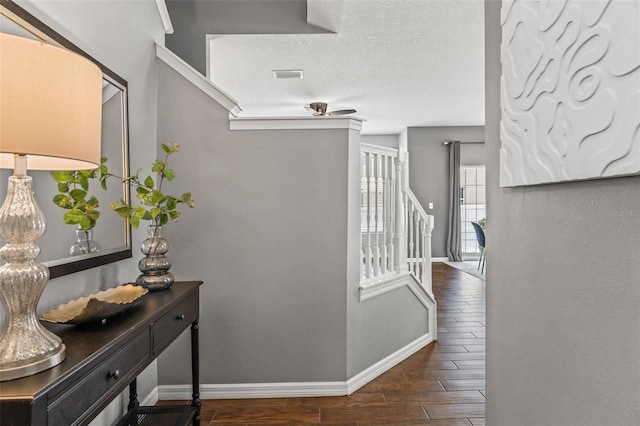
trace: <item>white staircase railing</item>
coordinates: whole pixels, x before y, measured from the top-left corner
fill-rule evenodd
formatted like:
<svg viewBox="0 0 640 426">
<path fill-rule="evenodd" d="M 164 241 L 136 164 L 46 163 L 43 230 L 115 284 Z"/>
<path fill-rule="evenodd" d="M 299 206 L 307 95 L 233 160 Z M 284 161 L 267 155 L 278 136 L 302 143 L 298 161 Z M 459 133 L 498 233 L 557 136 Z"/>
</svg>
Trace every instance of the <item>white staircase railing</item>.
<svg viewBox="0 0 640 426">
<path fill-rule="evenodd" d="M 362 256 L 361 280 L 374 278 L 396 270 L 395 259 L 397 246 L 394 240 L 395 226 L 393 220 L 396 201 L 395 196 L 396 189 L 394 184 L 395 178 L 395 161 L 398 155 L 396 150 L 362 144 L 361 155 L 361 245 Z"/>
<path fill-rule="evenodd" d="M 399 154 L 398 150 L 361 143 L 361 252 L 362 256 L 361 281 L 381 281 L 403 272 L 410 272 L 431 295 L 431 235 L 433 227 L 433 216 L 427 215 L 408 185 L 404 168 L 407 156 Z"/>
<path fill-rule="evenodd" d="M 434 222 L 433 221 L 434 217 L 426 213 L 411 190 L 408 186 L 405 190 L 406 200 L 406 212 L 407 244 L 408 250 L 407 261 L 409 269 L 426 289 L 431 293 L 432 289 L 431 260 L 431 239 Z"/>
</svg>

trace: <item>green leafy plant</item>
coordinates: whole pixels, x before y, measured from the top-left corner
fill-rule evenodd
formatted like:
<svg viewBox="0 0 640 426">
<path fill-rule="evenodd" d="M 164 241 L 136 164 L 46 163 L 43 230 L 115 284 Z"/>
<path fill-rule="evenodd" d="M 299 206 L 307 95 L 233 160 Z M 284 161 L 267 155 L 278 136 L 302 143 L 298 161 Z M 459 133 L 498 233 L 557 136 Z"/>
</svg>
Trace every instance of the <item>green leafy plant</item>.
<svg viewBox="0 0 640 426">
<path fill-rule="evenodd" d="M 63 215 L 64 223 L 71 225 L 78 225 L 82 230 L 87 231 L 94 228 L 100 215 L 99 209 L 99 201 L 97 197 L 92 194 L 88 199 L 90 183 L 91 179 L 98 179 L 102 188 L 107 190 L 106 180 L 109 175 L 106 164 L 107 158 L 103 156 L 99 168 L 92 170 L 70 171 L 52 171 L 51 175 L 58 184 L 58 191 L 60 192 L 53 197 L 53 203 L 58 206 L 67 210 Z"/>
<path fill-rule="evenodd" d="M 150 174 L 143 178 L 140 174 L 143 169 L 138 169 L 134 175 L 124 178 L 122 182 L 129 182 L 135 189 L 140 205 L 133 206 L 122 200 L 110 205 L 110 210 L 114 211 L 123 218 L 128 219 L 134 228 L 138 228 L 141 220 L 151 221 L 155 225 L 164 225 L 170 220 L 177 221 L 180 215 L 178 205 L 183 204 L 190 208 L 195 207 L 189 191 L 179 196 L 174 196 L 163 193 L 162 187 L 165 180 L 170 181 L 175 178 L 175 172 L 168 167 L 169 156 L 179 151 L 179 144 L 169 143 L 160 145 L 165 155 L 164 161 L 158 159 L 152 164 L 151 171 L 157 175 L 156 181 Z"/>
<path fill-rule="evenodd" d="M 483 230 L 484 229 L 486 228 L 486 218 L 483 218 L 477 221 L 479 222 L 477 222 Z"/>
</svg>

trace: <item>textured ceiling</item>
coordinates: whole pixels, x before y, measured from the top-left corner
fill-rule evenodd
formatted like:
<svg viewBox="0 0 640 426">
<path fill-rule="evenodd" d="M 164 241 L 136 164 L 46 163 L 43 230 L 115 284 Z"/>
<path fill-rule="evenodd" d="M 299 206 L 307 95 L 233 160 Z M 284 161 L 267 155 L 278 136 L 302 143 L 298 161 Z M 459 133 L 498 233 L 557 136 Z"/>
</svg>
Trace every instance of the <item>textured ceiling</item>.
<svg viewBox="0 0 640 426">
<path fill-rule="evenodd" d="M 209 35 L 209 72 L 211 80 L 238 101 L 243 110 L 240 116 L 298 116 L 311 115 L 303 106 L 313 101 L 329 102 L 329 110 L 352 108 L 359 110 L 354 116 L 366 119 L 362 134 L 396 134 L 408 127 L 421 126 L 484 125 L 484 29 L 482 0 L 309 0 L 309 22 L 338 32 L 319 34 L 265 34 Z M 304 79 L 277 80 L 271 71 L 281 69 L 304 69 Z"/>
</svg>

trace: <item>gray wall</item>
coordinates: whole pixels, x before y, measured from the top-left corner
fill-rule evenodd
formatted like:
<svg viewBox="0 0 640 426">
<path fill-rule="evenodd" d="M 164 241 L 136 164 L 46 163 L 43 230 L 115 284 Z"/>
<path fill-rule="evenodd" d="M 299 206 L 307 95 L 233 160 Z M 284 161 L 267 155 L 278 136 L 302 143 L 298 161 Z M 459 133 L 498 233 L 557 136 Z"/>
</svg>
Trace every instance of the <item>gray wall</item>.
<svg viewBox="0 0 640 426">
<path fill-rule="evenodd" d="M 171 160 L 178 178 L 173 183 L 177 192 L 192 190 L 197 208 L 184 212 L 179 223 L 167 227 L 166 234 L 171 243 L 172 270 L 178 279 L 203 279 L 201 311 L 201 382 L 211 384 L 242 383 L 344 381 L 426 333 L 426 312 L 406 288 L 363 303 L 359 303 L 359 133 L 352 130 L 228 131 L 228 112 L 159 60 L 159 103 L 158 130 L 159 140 L 181 142 L 181 151 Z M 159 384 L 189 384 L 188 373 L 172 367 L 188 357 L 187 334 L 181 337 L 183 345 L 174 345 L 161 356 L 159 363 Z"/>
<path fill-rule="evenodd" d="M 640 296 L 638 255 L 640 251 L 640 177 L 635 177 L 513 188 L 498 188 L 499 152 L 500 2 L 485 2 L 487 159 L 490 254 L 487 271 L 487 424 L 508 426 L 525 425 L 623 425 L 640 424 Z"/>
<path fill-rule="evenodd" d="M 369 144 L 392 148 L 399 148 L 399 135 L 360 135 L 361 142 Z"/>
<path fill-rule="evenodd" d="M 460 161 L 461 165 L 465 166 L 480 165 L 485 165 L 485 148 L 484 144 L 468 144 L 461 144 L 460 155 Z"/>
<path fill-rule="evenodd" d="M 428 312 L 407 287 L 402 287 L 392 292 L 360 303 L 357 296 L 359 292 L 357 281 L 348 288 L 348 360 L 347 377 L 351 378 L 382 359 L 427 333 L 428 329 Z"/>
<path fill-rule="evenodd" d="M 185 211 L 179 223 L 167 226 L 166 234 L 171 243 L 170 254 L 176 279 L 203 279 L 201 325 L 201 383 L 229 383 L 323 381 L 344 380 L 346 368 L 346 349 L 347 175 L 348 130 L 270 131 L 229 131 L 228 112 L 159 60 L 159 141 L 181 142 L 181 151 L 171 160 L 178 177 L 173 182 L 177 192 L 190 189 L 197 205 L 194 210 Z M 188 346 L 169 348 L 159 361 L 160 384 L 189 384 L 189 374 L 171 367 L 188 355 Z"/>
<path fill-rule="evenodd" d="M 428 214 L 435 215 L 435 226 L 432 236 L 432 257 L 447 257 L 446 247 L 448 212 L 448 148 L 443 145 L 444 140 L 459 140 L 463 142 L 472 142 L 485 141 L 483 126 L 455 126 L 451 127 L 420 127 L 408 129 L 409 175 L 410 187 Z M 465 160 L 466 164 L 484 164 L 483 151 L 484 145 L 471 144 L 467 145 L 461 144 L 461 159 Z M 428 202 L 434 203 L 434 210 L 428 210 Z"/>
</svg>

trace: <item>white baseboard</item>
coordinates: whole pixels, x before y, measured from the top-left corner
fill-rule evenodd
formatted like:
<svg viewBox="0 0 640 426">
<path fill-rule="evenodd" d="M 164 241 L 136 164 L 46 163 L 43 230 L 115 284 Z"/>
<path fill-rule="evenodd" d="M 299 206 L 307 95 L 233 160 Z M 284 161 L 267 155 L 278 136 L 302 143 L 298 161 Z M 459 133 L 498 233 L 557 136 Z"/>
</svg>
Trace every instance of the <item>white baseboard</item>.
<svg viewBox="0 0 640 426">
<path fill-rule="evenodd" d="M 159 398 L 159 387 L 157 386 L 156 385 L 144 399 L 140 404 L 140 405 L 145 406 L 153 406 L 158 402 Z"/>
<path fill-rule="evenodd" d="M 422 336 L 353 377 L 347 381 L 327 382 L 304 382 L 270 383 L 226 384 L 200 384 L 200 399 L 226 399 L 259 398 L 306 397 L 331 396 L 339 396 L 351 394 L 360 388 L 427 345 L 434 340 L 432 335 L 429 333 Z M 191 385 L 159 385 L 157 391 L 159 400 L 190 400 L 192 396 Z"/>
<path fill-rule="evenodd" d="M 432 257 L 431 260 L 432 263 L 437 262 L 445 262 L 449 260 L 448 257 Z"/>
<path fill-rule="evenodd" d="M 431 333 L 427 333 L 407 345 L 399 350 L 383 359 L 350 379 L 346 382 L 349 395 L 406 359 L 435 340 Z"/>
<path fill-rule="evenodd" d="M 201 384 L 200 389 L 200 399 L 236 399 L 261 398 L 305 397 L 346 395 L 347 390 L 346 382 L 289 382 L 287 383 L 258 383 L 236 384 Z M 175 400 L 191 400 L 191 385 L 161 385 L 159 391 L 160 399 Z"/>
</svg>

